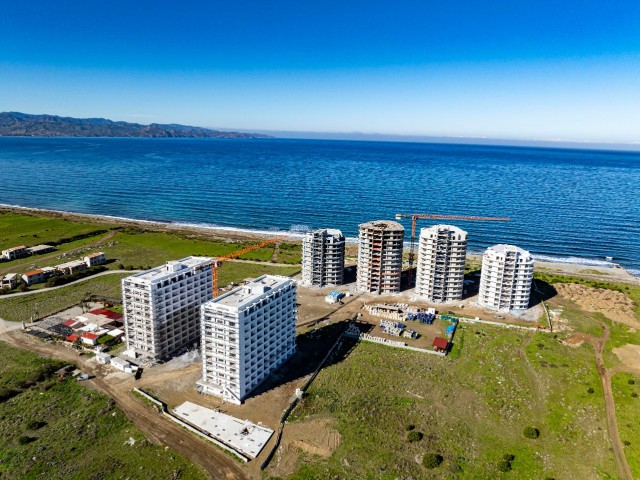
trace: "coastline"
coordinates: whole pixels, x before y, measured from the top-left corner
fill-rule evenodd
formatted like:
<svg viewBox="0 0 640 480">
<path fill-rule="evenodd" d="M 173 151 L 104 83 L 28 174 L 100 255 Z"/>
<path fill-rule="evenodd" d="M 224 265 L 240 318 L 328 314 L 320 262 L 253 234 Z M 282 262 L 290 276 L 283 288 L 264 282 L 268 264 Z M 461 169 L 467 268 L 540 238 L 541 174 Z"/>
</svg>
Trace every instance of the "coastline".
<svg viewBox="0 0 640 480">
<path fill-rule="evenodd" d="M 195 234 L 218 240 L 253 241 L 259 241 L 276 236 L 288 235 L 285 241 L 292 243 L 301 243 L 304 233 L 300 231 L 266 230 L 257 230 L 184 222 L 170 222 L 151 220 L 136 219 L 106 215 L 81 213 L 4 204 L 0 204 L 0 213 L 17 213 L 54 218 L 60 218 L 80 222 L 90 222 L 110 226 L 141 228 L 156 231 L 190 234 Z M 574 263 L 560 258 L 556 261 L 550 261 L 549 256 L 542 256 L 544 260 L 535 260 L 537 255 L 533 254 L 536 268 L 546 273 L 577 275 L 604 280 L 617 281 L 640 284 L 640 277 L 632 274 L 622 266 L 602 260 L 578 259 L 583 261 Z M 468 260 L 478 263 L 482 261 L 482 254 L 478 252 L 471 252 L 467 254 Z M 357 242 L 355 238 L 347 238 L 347 242 L 354 246 Z"/>
</svg>

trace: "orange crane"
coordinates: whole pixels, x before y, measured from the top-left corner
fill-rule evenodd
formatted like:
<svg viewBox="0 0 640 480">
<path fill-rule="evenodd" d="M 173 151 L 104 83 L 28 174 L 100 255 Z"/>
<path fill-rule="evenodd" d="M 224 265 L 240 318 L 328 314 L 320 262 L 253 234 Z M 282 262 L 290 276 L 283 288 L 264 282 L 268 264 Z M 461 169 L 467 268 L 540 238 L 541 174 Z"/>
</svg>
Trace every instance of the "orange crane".
<svg viewBox="0 0 640 480">
<path fill-rule="evenodd" d="M 411 218 L 412 223 L 411 234 L 409 257 L 408 284 L 412 286 L 413 276 L 413 265 L 415 257 L 415 247 L 416 225 L 418 219 L 434 219 L 441 220 L 464 221 L 509 221 L 510 219 L 506 217 L 494 217 L 472 216 L 448 215 L 426 214 L 396 214 L 396 219 L 399 220 L 403 218 Z"/>
<path fill-rule="evenodd" d="M 225 261 L 236 258 L 244 254 L 263 247 L 283 240 L 289 236 L 285 235 L 258 243 L 238 250 L 221 257 L 213 259 L 212 264 L 213 295 L 213 298 L 217 298 L 219 294 L 218 283 L 218 267 Z"/>
</svg>

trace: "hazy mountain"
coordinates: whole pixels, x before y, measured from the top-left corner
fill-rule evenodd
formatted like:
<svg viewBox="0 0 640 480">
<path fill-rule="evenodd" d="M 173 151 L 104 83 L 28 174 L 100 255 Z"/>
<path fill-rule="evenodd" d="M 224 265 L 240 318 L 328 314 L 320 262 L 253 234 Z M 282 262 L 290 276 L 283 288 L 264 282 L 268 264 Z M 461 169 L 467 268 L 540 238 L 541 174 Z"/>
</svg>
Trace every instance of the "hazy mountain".
<svg viewBox="0 0 640 480">
<path fill-rule="evenodd" d="M 100 118 L 89 118 L 83 119 L 50 115 L 35 115 L 16 112 L 1 112 L 0 117 L 0 136 L 58 137 L 142 137 L 165 138 L 270 138 L 269 135 L 240 132 L 229 132 L 176 124 L 156 124 L 144 125 Z"/>
</svg>

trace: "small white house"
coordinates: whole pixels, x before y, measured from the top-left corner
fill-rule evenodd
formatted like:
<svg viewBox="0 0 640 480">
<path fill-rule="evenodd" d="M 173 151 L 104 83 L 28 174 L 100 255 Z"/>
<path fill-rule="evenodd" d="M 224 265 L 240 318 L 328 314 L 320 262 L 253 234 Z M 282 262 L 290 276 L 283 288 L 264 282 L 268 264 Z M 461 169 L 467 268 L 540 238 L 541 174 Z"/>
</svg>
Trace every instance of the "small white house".
<svg viewBox="0 0 640 480">
<path fill-rule="evenodd" d="M 84 261 L 89 268 L 95 266 L 104 264 L 106 261 L 106 255 L 102 252 L 96 252 L 84 257 Z"/>
<path fill-rule="evenodd" d="M 102 352 L 97 352 L 94 357 L 97 362 L 105 365 L 109 364 L 112 358 L 109 354 Z"/>
<path fill-rule="evenodd" d="M 2 288 L 13 289 L 17 286 L 18 280 L 18 274 L 14 273 L 9 273 L 2 278 Z"/>
<path fill-rule="evenodd" d="M 110 363 L 113 367 L 126 373 L 131 373 L 133 372 L 133 368 L 132 364 L 127 361 L 123 359 L 118 357 L 113 357 L 115 358 L 111 358 Z"/>
</svg>

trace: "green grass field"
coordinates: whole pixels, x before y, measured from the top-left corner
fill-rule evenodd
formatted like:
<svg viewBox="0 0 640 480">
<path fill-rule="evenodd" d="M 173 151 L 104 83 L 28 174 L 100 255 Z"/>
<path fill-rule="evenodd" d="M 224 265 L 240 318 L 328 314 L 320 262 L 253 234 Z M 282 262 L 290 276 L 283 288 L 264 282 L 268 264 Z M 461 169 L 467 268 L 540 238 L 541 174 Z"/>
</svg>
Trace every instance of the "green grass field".
<svg viewBox="0 0 640 480">
<path fill-rule="evenodd" d="M 347 479 L 446 478 L 516 478 L 520 479 L 569 478 L 616 478 L 615 464 L 609 448 L 604 411 L 604 401 L 591 347 L 586 344 L 577 348 L 566 347 L 551 335 L 510 331 L 496 328 L 462 325 L 457 334 L 457 343 L 463 345 L 456 358 L 442 358 L 361 342 L 345 360 L 322 371 L 312 385 L 307 396 L 294 412 L 293 421 L 299 422 L 309 418 L 331 418 L 343 439 L 338 449 L 329 459 L 303 454 L 302 465 L 290 479 L 343 478 Z M 443 455 L 445 461 L 436 469 L 429 471 L 415 461 L 427 452 Z M 423 435 L 423 440 L 408 443 L 406 427 L 410 423 Z M 516 458 L 511 462 L 512 472 L 499 472 L 499 462 L 509 453 Z M 523 428 L 533 426 L 541 432 L 535 441 L 524 437 Z"/>
<path fill-rule="evenodd" d="M 14 213 L 0 212 L 0 250 L 19 245 L 31 246 L 44 243 L 55 242 L 78 235 L 82 235 L 105 229 L 103 225 L 92 223 L 80 223 L 63 219 Z"/>
<path fill-rule="evenodd" d="M 630 467 L 635 478 L 640 477 L 640 456 L 637 452 L 640 445 L 640 377 L 629 373 L 616 373 L 612 379 L 612 387 L 616 408 L 616 414 L 620 436 L 621 440 L 625 446 L 625 454 Z"/>
<path fill-rule="evenodd" d="M 101 394 L 86 388 L 73 379 L 60 380 L 49 375 L 41 375 L 36 383 L 29 386 L 23 383 L 24 391 L 0 404 L 0 477 L 7 480 L 44 478 L 49 479 L 125 479 L 202 479 L 206 477 L 202 471 L 177 453 L 152 443 L 115 407 L 113 401 Z M 35 376 L 44 368 L 59 367 L 57 363 L 42 359 L 35 355 L 10 347 L 0 341 L 0 367 L 2 378 L 25 379 Z"/>
</svg>

